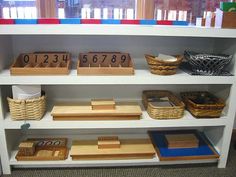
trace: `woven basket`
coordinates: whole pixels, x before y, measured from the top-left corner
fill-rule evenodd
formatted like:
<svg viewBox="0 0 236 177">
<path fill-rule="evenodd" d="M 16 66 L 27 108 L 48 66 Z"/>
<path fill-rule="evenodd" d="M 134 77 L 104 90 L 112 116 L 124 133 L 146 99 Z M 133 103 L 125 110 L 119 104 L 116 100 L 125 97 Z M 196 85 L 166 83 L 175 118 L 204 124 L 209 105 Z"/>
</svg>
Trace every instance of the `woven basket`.
<svg viewBox="0 0 236 177">
<path fill-rule="evenodd" d="M 148 113 L 151 118 L 156 119 L 177 119 L 182 118 L 184 114 L 184 110 L 185 106 L 183 102 L 170 92 L 168 91 L 149 90 L 147 91 L 143 91 L 142 99 L 143 103 L 144 106 Z M 165 107 L 159 107 L 155 106 L 150 102 L 147 100 L 150 98 L 162 98 L 164 97 L 168 97 L 168 98 L 174 105 L 175 106 Z"/>
<path fill-rule="evenodd" d="M 225 107 L 225 104 L 223 100 L 216 97 L 210 93 L 208 92 L 204 92 L 185 92 L 181 93 L 181 97 L 182 97 L 184 102 L 186 105 L 187 109 L 191 114 L 197 118 L 218 118 L 221 116 L 223 108 Z M 191 100 L 198 97 L 198 98 L 203 94 L 212 98 L 215 100 L 215 103 L 211 104 L 198 104 Z"/>
<path fill-rule="evenodd" d="M 162 60 L 157 57 L 150 55 L 145 55 L 146 60 L 149 66 L 151 73 L 161 75 L 171 75 L 176 74 L 176 72 L 179 66 L 183 59 L 183 56 L 176 56 L 177 60 L 175 61 L 168 61 Z"/>
<path fill-rule="evenodd" d="M 9 98 L 7 98 L 10 111 L 11 117 L 13 120 L 40 120 L 43 116 L 45 112 L 46 108 L 46 97 L 44 93 L 43 93 L 41 97 L 32 99 L 22 100 L 18 100 L 7 97 Z"/>
</svg>

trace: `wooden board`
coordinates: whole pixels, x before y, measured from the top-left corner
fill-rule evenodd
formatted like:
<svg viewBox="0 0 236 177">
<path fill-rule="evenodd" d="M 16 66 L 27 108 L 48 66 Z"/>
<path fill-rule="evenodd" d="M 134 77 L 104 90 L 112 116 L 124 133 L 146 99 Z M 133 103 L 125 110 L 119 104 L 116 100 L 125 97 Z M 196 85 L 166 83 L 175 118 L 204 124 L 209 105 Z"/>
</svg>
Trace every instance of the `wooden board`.
<svg viewBox="0 0 236 177">
<path fill-rule="evenodd" d="M 12 75 L 65 75 L 69 74 L 69 69 L 71 62 L 71 56 L 69 53 L 65 52 L 36 52 L 34 53 L 20 54 L 16 60 L 15 60 L 10 69 L 11 76 Z"/>
<path fill-rule="evenodd" d="M 107 160 L 112 159 L 112 160 L 117 159 L 148 159 L 153 158 L 155 154 L 155 150 L 150 140 L 148 139 L 128 139 L 124 140 L 120 140 L 120 148 L 102 149 L 98 149 L 97 140 L 79 140 L 73 141 L 73 143 L 71 149 L 71 154 L 72 160 L 99 160 L 103 159 Z"/>
<path fill-rule="evenodd" d="M 199 140 L 197 138 L 194 134 L 167 134 L 166 136 L 165 134 L 166 143 L 167 141 L 168 148 L 195 148 L 199 146 Z"/>
<path fill-rule="evenodd" d="M 57 105 L 53 107 L 51 114 L 52 115 L 54 120 L 135 120 L 140 119 L 141 114 L 142 116 L 142 111 L 140 107 L 137 103 L 131 103 L 121 102 L 116 104 L 116 109 L 104 110 L 93 110 L 90 104 L 91 103 L 87 103 L 83 102 L 85 103 L 71 104 Z"/>
<path fill-rule="evenodd" d="M 27 156 L 23 155 L 19 150 L 16 156 L 16 159 L 19 161 L 38 161 L 63 160 L 67 159 L 68 155 L 67 140 L 66 138 L 41 138 L 39 139 L 28 139 L 24 142 L 30 141 L 28 142 L 34 142 L 35 144 L 35 150 L 34 155 L 30 156 L 29 155 Z"/>
<path fill-rule="evenodd" d="M 133 75 L 134 73 L 134 66 L 130 56 L 128 53 L 112 52 L 89 52 L 87 53 L 80 53 L 77 66 L 77 74 L 80 75 Z"/>
</svg>

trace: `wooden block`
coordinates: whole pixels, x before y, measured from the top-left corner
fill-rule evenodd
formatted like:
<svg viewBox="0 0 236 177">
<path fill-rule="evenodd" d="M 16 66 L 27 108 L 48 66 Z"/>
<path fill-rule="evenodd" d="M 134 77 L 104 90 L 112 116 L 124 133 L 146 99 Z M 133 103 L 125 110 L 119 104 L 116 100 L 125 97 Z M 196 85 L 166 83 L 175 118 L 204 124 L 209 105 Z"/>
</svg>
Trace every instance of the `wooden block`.
<svg viewBox="0 0 236 177">
<path fill-rule="evenodd" d="M 110 110 L 115 109 L 115 101 L 112 99 L 95 99 L 91 100 L 92 111 L 93 110 Z"/>
<path fill-rule="evenodd" d="M 215 27 L 224 28 L 236 28 L 236 12 L 223 12 L 222 10 L 218 9 L 217 8 L 216 12 Z"/>
<path fill-rule="evenodd" d="M 155 154 L 155 150 L 150 140 L 151 139 L 123 139 L 125 140 L 120 140 L 121 145 L 120 148 L 102 149 L 98 149 L 97 144 L 97 140 L 79 140 L 73 141 L 71 149 L 71 154 L 72 160 L 102 160 L 100 159 L 109 160 L 116 160 L 121 159 L 119 160 L 130 159 L 149 159 L 153 158 Z"/>
<path fill-rule="evenodd" d="M 165 135 L 165 138 L 167 142 L 168 146 L 168 148 L 191 148 L 198 147 L 199 145 L 199 141 L 197 137 L 193 134 L 169 134 Z"/>
<path fill-rule="evenodd" d="M 120 142 L 117 136 L 108 136 L 104 137 L 98 137 L 98 149 L 105 149 L 116 148 L 120 148 Z"/>
<path fill-rule="evenodd" d="M 19 150 L 22 155 L 26 156 L 30 156 L 34 155 L 35 151 L 35 143 L 31 141 L 24 141 L 26 142 L 21 142 L 19 146 Z"/>
</svg>

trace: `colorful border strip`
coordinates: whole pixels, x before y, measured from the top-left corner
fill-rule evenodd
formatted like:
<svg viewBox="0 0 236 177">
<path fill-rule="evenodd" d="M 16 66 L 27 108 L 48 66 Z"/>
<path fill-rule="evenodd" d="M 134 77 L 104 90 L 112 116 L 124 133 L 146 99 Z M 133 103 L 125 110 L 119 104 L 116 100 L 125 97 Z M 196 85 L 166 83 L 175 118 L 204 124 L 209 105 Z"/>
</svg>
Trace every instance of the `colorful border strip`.
<svg viewBox="0 0 236 177">
<path fill-rule="evenodd" d="M 37 19 L 15 19 L 15 24 L 37 24 L 38 23 Z"/>
<path fill-rule="evenodd" d="M 160 21 L 152 20 L 130 20 L 122 19 L 124 20 L 110 19 L 81 19 L 77 18 L 59 19 L 53 19 L 49 18 L 51 19 L 0 19 L 0 24 L 4 25 L 11 24 L 111 24 L 138 25 L 165 25 L 184 26 L 188 26 L 188 22 L 186 21 L 177 21 L 159 20 Z"/>
</svg>

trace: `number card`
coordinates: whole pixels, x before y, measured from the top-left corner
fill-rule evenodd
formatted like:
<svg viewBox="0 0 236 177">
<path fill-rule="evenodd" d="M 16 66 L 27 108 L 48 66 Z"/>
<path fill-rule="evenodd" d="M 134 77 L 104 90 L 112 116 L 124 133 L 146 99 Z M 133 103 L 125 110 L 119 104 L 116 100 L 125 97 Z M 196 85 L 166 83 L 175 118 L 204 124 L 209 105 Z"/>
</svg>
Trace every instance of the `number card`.
<svg viewBox="0 0 236 177">
<path fill-rule="evenodd" d="M 69 73 L 69 69 L 71 62 L 71 56 L 69 53 L 65 52 L 34 52 L 36 53 L 32 53 L 20 54 L 19 56 L 14 62 L 10 69 L 11 73 L 11 75 L 64 75 Z"/>
<path fill-rule="evenodd" d="M 67 139 L 65 138 L 36 138 L 34 139 L 28 139 L 28 141 L 31 141 L 36 143 L 36 146 L 41 147 L 62 147 L 67 146 Z"/>
<path fill-rule="evenodd" d="M 82 74 L 83 75 L 133 75 L 134 73 L 133 63 L 128 53 L 112 52 L 90 52 L 86 53 L 80 53 L 77 67 L 77 71 L 78 75 Z"/>
</svg>

